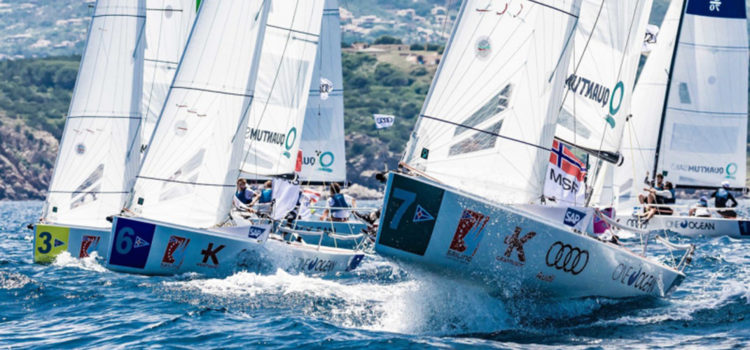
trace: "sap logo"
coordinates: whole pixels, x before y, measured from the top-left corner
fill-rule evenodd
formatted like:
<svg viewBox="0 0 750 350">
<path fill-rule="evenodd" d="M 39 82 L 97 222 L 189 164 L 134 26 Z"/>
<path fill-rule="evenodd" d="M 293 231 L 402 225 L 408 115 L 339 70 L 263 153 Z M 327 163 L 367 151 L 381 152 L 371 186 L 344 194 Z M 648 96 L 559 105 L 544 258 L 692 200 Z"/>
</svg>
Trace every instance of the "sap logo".
<svg viewBox="0 0 750 350">
<path fill-rule="evenodd" d="M 621 263 L 613 270 L 612 279 L 614 281 L 618 281 L 624 285 L 630 286 L 647 293 L 652 293 L 657 284 L 657 279 L 655 276 L 645 272 L 641 265 L 637 270 L 632 266 L 627 266 Z"/>
<path fill-rule="evenodd" d="M 554 169 L 550 168 L 550 180 L 552 180 L 556 183 L 565 191 L 571 191 L 576 194 L 580 189 L 579 184 L 575 181 L 563 176 L 563 173 L 555 173 Z"/>
<path fill-rule="evenodd" d="M 268 227 L 262 226 L 250 226 L 248 236 L 250 238 L 256 239 L 262 236 L 268 229 Z"/>
<path fill-rule="evenodd" d="M 581 212 L 571 208 L 567 208 L 564 219 L 564 224 L 569 226 L 574 227 L 580 223 L 582 219 L 586 216 L 584 212 Z"/>
</svg>

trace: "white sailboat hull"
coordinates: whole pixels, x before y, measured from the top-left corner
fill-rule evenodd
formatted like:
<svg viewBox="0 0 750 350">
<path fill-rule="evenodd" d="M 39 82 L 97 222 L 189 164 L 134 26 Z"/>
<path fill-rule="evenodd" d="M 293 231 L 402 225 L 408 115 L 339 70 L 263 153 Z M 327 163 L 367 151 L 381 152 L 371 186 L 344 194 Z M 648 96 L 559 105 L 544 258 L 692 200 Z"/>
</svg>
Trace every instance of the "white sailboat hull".
<svg viewBox="0 0 750 350">
<path fill-rule="evenodd" d="M 637 255 L 622 247 L 600 241 L 567 228 L 570 222 L 554 222 L 526 211 L 491 203 L 426 180 L 398 174 L 390 174 L 387 193 L 376 244 L 376 251 L 380 254 L 423 266 L 445 275 L 482 286 L 494 293 L 509 294 L 518 288 L 545 296 L 568 298 L 599 296 L 616 298 L 642 296 L 666 296 L 685 278 L 683 273 Z"/>
<path fill-rule="evenodd" d="M 284 241 L 271 237 L 264 241 L 248 237 L 251 231 L 250 227 L 235 227 L 227 229 L 209 230 L 197 229 L 140 218 L 115 217 L 106 263 L 107 268 L 114 271 L 148 275 L 170 275 L 188 272 L 194 272 L 212 275 L 231 273 L 243 267 L 258 266 L 284 269 L 288 271 L 310 274 L 326 274 L 354 270 L 364 257 L 363 252 Z"/>
<path fill-rule="evenodd" d="M 105 257 L 109 245 L 110 229 L 58 224 L 40 224 L 34 225 L 33 259 L 35 263 L 51 263 L 60 254 L 67 251 L 72 257 L 81 258 L 89 257 L 96 253 L 98 257 Z"/>
<path fill-rule="evenodd" d="M 656 231 L 668 230 L 682 236 L 691 237 L 713 237 L 728 236 L 734 238 L 750 238 L 750 220 L 738 219 L 729 219 L 714 217 L 707 218 L 703 217 L 679 216 L 660 216 L 658 215 L 651 218 L 649 221 L 644 223 L 634 216 L 618 216 L 619 222 L 634 228 Z"/>
</svg>

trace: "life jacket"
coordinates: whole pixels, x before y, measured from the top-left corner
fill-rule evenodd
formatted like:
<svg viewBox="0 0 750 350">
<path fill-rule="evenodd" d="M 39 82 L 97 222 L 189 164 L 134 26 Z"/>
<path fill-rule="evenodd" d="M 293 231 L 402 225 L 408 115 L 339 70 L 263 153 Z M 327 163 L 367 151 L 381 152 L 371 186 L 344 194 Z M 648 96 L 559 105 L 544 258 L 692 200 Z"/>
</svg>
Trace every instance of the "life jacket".
<svg viewBox="0 0 750 350">
<path fill-rule="evenodd" d="M 664 198 L 664 203 L 667 204 L 675 204 L 676 202 L 675 191 L 674 189 L 670 189 L 669 191 L 671 194 L 671 198 Z"/>
<path fill-rule="evenodd" d="M 247 204 L 251 202 L 252 200 L 252 198 L 248 198 L 246 195 L 246 190 L 240 190 L 236 191 L 235 195 L 240 202 L 244 204 Z"/>
<path fill-rule="evenodd" d="M 260 203 L 270 203 L 272 200 L 272 189 L 263 189 L 261 192 L 261 196 L 259 202 Z"/>
<path fill-rule="evenodd" d="M 718 207 L 725 207 L 729 197 L 729 192 L 723 188 L 719 188 L 715 193 L 715 206 Z"/>
<path fill-rule="evenodd" d="M 338 208 L 348 208 L 349 206 L 345 199 L 344 195 L 339 193 L 332 196 L 333 201 L 334 203 L 333 207 Z"/>
</svg>

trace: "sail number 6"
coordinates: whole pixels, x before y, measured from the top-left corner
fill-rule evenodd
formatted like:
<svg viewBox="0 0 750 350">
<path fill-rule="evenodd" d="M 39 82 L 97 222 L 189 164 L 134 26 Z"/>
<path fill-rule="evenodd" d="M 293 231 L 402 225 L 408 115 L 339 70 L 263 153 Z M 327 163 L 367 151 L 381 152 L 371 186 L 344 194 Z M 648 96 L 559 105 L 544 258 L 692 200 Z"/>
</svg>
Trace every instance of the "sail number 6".
<svg viewBox="0 0 750 350">
<path fill-rule="evenodd" d="M 118 231 L 115 246 L 116 249 L 119 254 L 124 255 L 128 254 L 132 250 L 133 242 L 133 238 L 135 234 L 133 229 L 129 227 L 124 227 Z"/>
</svg>

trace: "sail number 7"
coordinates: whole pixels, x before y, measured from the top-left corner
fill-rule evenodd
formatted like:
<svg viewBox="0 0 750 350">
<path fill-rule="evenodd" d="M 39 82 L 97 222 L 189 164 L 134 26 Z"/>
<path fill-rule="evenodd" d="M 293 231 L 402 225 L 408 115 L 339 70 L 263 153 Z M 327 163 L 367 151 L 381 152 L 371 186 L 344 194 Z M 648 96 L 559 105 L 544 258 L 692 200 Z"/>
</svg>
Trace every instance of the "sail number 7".
<svg viewBox="0 0 750 350">
<path fill-rule="evenodd" d="M 416 193 L 408 191 L 398 188 L 394 188 L 392 194 L 391 193 L 392 198 L 401 200 L 401 203 L 395 213 L 389 225 L 390 229 L 395 230 L 397 229 L 400 223 L 402 218 L 406 211 L 416 199 Z"/>
</svg>

